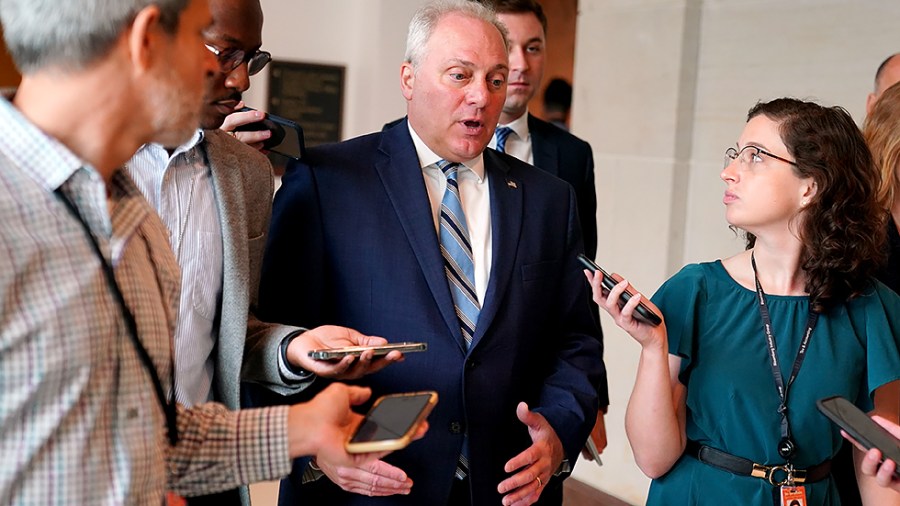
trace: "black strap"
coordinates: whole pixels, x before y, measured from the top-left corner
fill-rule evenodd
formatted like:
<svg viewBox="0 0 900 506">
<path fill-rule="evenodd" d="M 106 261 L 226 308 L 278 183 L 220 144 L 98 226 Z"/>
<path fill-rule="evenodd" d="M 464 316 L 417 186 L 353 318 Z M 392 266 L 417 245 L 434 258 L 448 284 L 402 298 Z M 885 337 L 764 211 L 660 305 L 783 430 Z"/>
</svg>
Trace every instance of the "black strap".
<svg viewBox="0 0 900 506">
<path fill-rule="evenodd" d="M 769 466 L 756 464 L 752 461 L 700 443 L 689 439 L 686 444 L 685 454 L 690 456 L 707 465 L 740 476 L 754 476 L 754 468 L 766 470 L 767 474 L 771 477 L 771 472 L 780 468 L 780 466 Z M 831 469 L 831 460 L 829 459 L 804 470 L 795 470 L 791 471 L 804 475 L 803 483 L 811 483 L 823 480 L 829 476 Z"/>
<path fill-rule="evenodd" d="M 817 324 L 818 314 L 810 308 L 807 323 L 806 330 L 797 353 L 790 376 L 785 385 L 776 352 L 776 345 L 765 295 L 758 278 L 754 254 L 751 251 L 751 264 L 753 268 L 760 313 L 764 328 L 772 372 L 779 396 L 780 402 L 778 412 L 781 418 L 781 433 L 782 441 L 788 440 L 792 446 L 789 420 L 787 414 L 787 404 L 789 389 L 797 376 L 805 358 L 811 336 Z"/>
<path fill-rule="evenodd" d="M 74 204 L 62 190 L 59 188 L 54 192 L 58 194 L 69 210 L 77 219 L 85 231 L 96 254 L 101 262 L 107 283 L 112 291 L 124 317 L 130 339 L 134 346 L 143 366 L 151 377 L 158 402 L 162 407 L 166 417 L 168 437 L 172 446 L 177 445 L 178 437 L 176 418 L 176 404 L 174 398 L 174 391 L 175 385 L 174 366 L 171 371 L 172 393 L 168 399 L 165 395 L 161 380 L 149 354 L 141 342 L 139 336 L 135 318 L 126 303 L 122 292 L 115 278 L 114 270 L 103 254 L 89 226 Z"/>
<path fill-rule="evenodd" d="M 697 459 L 706 464 L 734 474 L 745 476 L 750 476 L 753 468 L 753 462 L 745 458 L 736 456 L 692 440 L 688 440 L 686 445 L 685 452 L 689 455 Z"/>
</svg>

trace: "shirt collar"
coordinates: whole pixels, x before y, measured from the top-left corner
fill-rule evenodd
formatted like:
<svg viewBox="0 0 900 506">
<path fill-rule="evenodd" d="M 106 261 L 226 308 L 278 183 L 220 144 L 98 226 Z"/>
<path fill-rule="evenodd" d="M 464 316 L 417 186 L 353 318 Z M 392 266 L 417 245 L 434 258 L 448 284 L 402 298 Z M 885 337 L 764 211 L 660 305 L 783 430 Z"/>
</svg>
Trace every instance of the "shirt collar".
<svg viewBox="0 0 900 506">
<path fill-rule="evenodd" d="M 0 98 L 0 153 L 20 168 L 46 190 L 51 192 L 56 190 L 80 168 L 84 167 L 99 177 L 95 170 L 59 141 L 45 133 L 32 123 L 8 100 Z"/>
<path fill-rule="evenodd" d="M 150 151 L 159 153 L 166 152 L 168 161 L 169 163 L 176 157 L 194 148 L 204 140 L 205 136 L 203 129 L 197 129 L 190 139 L 185 143 L 179 146 L 169 155 L 165 147 L 160 144 L 155 143 L 145 144 L 139 148 L 138 153 L 145 151 Z"/>
<path fill-rule="evenodd" d="M 530 134 L 530 131 L 528 125 L 528 112 L 526 108 L 526 112 L 516 119 L 506 125 L 498 124 L 498 127 L 505 126 L 510 128 L 514 132 L 515 132 L 519 139 L 526 140 Z"/>
<path fill-rule="evenodd" d="M 417 154 L 422 169 L 434 165 L 443 158 L 432 151 L 418 135 L 410 124 L 407 122 L 410 134 L 412 138 Z M 479 153 L 475 158 L 462 162 L 461 165 L 473 172 L 480 183 L 484 178 L 484 170 L 483 153 Z"/>
</svg>

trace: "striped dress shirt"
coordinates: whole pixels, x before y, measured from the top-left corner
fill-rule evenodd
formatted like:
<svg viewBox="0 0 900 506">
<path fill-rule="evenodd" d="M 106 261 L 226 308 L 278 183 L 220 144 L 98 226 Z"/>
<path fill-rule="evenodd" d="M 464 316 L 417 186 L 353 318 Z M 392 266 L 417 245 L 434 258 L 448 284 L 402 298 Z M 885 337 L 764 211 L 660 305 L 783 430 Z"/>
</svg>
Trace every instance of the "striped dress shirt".
<svg viewBox="0 0 900 506">
<path fill-rule="evenodd" d="M 187 496 L 229 489 L 241 483 L 277 478 L 291 471 L 287 445 L 287 407 L 234 413 L 212 402 L 178 412 L 179 444 L 175 447 L 168 446 L 163 412 L 128 334 L 123 315 L 103 274 L 102 265 L 83 226 L 55 193 L 58 188 L 70 197 L 110 265 L 137 324 L 138 334 L 166 388 L 171 388 L 172 338 L 178 303 L 179 273 L 163 226 L 125 173 L 117 173 L 108 189 L 99 175 L 61 144 L 32 125 L 7 100 L 0 100 L 0 343 L 0 477 L 0 504 L 41 505 L 97 504 L 161 504 L 166 487 Z"/>
<path fill-rule="evenodd" d="M 169 153 L 162 145 L 150 144 L 143 146 L 125 166 L 125 171 L 158 214 L 168 230 L 168 237 L 182 273 L 182 289 L 175 335 L 176 400 L 180 403 L 190 406 L 213 400 L 214 351 L 218 335 L 219 310 L 221 306 L 223 269 L 223 248 L 222 235 L 211 170 L 205 158 L 202 130 L 198 130 L 190 141 Z"/>
</svg>

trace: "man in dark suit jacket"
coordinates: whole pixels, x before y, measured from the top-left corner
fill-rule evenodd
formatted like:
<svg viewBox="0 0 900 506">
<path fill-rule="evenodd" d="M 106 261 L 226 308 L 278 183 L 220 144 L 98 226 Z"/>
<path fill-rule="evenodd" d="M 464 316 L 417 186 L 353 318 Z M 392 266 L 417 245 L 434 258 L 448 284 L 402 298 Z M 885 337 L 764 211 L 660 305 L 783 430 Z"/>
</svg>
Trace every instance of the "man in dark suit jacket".
<svg viewBox="0 0 900 506">
<path fill-rule="evenodd" d="M 300 462 L 291 477 L 282 483 L 281 503 L 316 504 L 499 504 L 502 500 L 559 505 L 559 495 L 539 495 L 567 474 L 592 426 L 597 407 L 597 385 L 604 374 L 598 328 L 591 317 L 587 291 L 576 256 L 582 249 L 574 192 L 564 182 L 507 155 L 486 149 L 505 97 L 508 58 L 501 24 L 479 4 L 463 1 L 450 5 L 425 5 L 413 18 L 400 85 L 408 104 L 408 120 L 386 131 L 310 150 L 302 162 L 289 167 L 276 200 L 261 282 L 260 309 L 262 317 L 285 323 L 346 325 L 396 341 L 427 341 L 429 349 L 362 380 L 378 394 L 436 389 L 440 400 L 429 418 L 430 430 L 423 439 L 365 469 L 337 469 L 327 461 Z M 439 160 L 460 163 L 457 183 L 474 264 L 474 291 L 481 308 L 470 344 L 466 342 L 448 280 L 438 229 L 444 226 L 441 208 L 448 180 L 436 165 Z M 458 474 L 461 453 L 468 458 L 468 475 Z M 317 470 L 328 476 L 315 479 Z"/>
<path fill-rule="evenodd" d="M 505 142 L 498 145 L 496 136 L 489 147 L 504 147 L 503 151 L 533 165 L 566 181 L 575 189 L 587 257 L 595 258 L 597 245 L 596 200 L 592 151 L 589 144 L 570 133 L 532 115 L 528 111 L 528 104 L 540 89 L 544 71 L 547 19 L 540 4 L 535 0 L 480 0 L 493 8 L 509 31 L 510 47 L 510 71 L 507 94 L 499 122 L 498 134 L 503 127 L 513 128 Z"/>
<path fill-rule="evenodd" d="M 547 19 L 540 4 L 535 0 L 480 0 L 492 7 L 509 31 L 510 51 L 510 72 L 507 94 L 495 137 L 490 145 L 533 165 L 568 182 L 575 190 L 586 255 L 595 259 L 597 248 L 596 196 L 592 150 L 589 144 L 570 133 L 528 113 L 528 104 L 539 90 L 544 72 Z M 606 439 L 603 415 L 608 408 L 608 386 L 605 379 L 600 386 L 600 409 L 592 436 L 598 450 L 602 452 Z M 599 313 L 594 309 L 595 316 L 599 323 Z M 504 133 L 503 129 L 510 129 L 509 133 Z M 506 142 L 500 142 L 499 136 Z"/>
</svg>

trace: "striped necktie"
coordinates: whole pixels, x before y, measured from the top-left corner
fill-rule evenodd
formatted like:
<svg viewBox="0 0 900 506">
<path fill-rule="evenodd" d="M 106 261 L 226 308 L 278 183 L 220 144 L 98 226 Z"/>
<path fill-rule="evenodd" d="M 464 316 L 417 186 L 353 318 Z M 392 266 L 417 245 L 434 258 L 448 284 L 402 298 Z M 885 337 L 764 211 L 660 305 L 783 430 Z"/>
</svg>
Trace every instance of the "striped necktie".
<svg viewBox="0 0 900 506">
<path fill-rule="evenodd" d="M 501 152 L 506 152 L 505 147 L 507 139 L 512 131 L 510 127 L 506 126 L 496 127 L 495 133 L 497 142 L 496 143 L 496 149 Z"/>
<path fill-rule="evenodd" d="M 436 163 L 447 178 L 447 186 L 442 199 L 440 213 L 440 230 L 439 235 L 442 255 L 444 259 L 445 270 L 466 347 L 470 346 L 481 307 L 475 292 L 473 255 L 465 216 L 462 207 L 457 178 L 459 164 L 441 160 Z"/>
<path fill-rule="evenodd" d="M 440 218 L 440 235 L 441 250 L 445 266 L 445 270 L 465 344 L 467 350 L 471 343 L 480 309 L 480 305 L 475 292 L 473 255 L 465 216 L 462 208 L 457 177 L 459 164 L 440 160 L 436 164 L 447 178 L 447 186 L 441 203 Z M 464 439 L 462 451 L 459 457 L 455 475 L 456 479 L 464 479 L 469 471 L 467 435 Z"/>
</svg>

